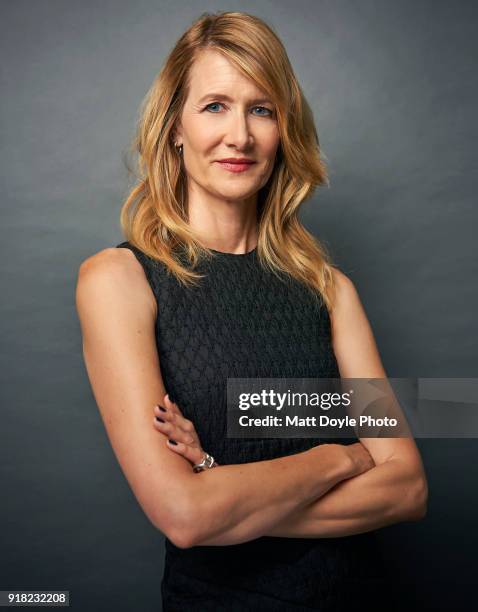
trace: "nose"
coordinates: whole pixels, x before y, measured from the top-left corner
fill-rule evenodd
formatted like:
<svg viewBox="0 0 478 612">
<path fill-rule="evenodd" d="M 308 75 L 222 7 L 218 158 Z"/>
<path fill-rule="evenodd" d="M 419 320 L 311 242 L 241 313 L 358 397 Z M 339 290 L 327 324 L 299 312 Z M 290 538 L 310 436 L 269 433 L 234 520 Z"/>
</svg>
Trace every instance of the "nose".
<svg viewBox="0 0 478 612">
<path fill-rule="evenodd" d="M 252 144 L 252 136 L 247 116 L 241 112 L 230 113 L 225 140 L 226 146 L 234 146 L 239 149 L 245 149 Z"/>
</svg>

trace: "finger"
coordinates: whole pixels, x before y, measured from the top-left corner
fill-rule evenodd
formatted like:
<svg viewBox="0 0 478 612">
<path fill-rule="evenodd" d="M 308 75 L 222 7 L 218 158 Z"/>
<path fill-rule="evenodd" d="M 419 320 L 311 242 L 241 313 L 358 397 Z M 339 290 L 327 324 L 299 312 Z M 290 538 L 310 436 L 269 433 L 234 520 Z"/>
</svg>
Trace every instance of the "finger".
<svg viewBox="0 0 478 612">
<path fill-rule="evenodd" d="M 163 401 L 166 408 L 167 409 L 174 413 L 180 413 L 180 411 L 179 407 L 176 403 L 171 401 L 169 394 L 165 394 Z"/>
<path fill-rule="evenodd" d="M 204 451 L 196 447 L 192 447 L 188 445 L 170 438 L 169 437 L 166 443 L 169 448 L 178 454 L 186 458 L 193 465 L 201 462 L 204 456 Z"/>
<path fill-rule="evenodd" d="M 176 427 L 181 429 L 181 421 L 183 418 L 180 414 L 176 413 L 169 408 L 169 410 L 159 405 L 155 405 L 153 409 L 155 416 L 160 418 L 161 421 L 170 423 Z"/>
<path fill-rule="evenodd" d="M 191 443 L 195 442 L 200 447 L 200 441 L 193 423 L 188 419 L 183 416 L 177 404 L 171 400 L 168 392 L 163 398 L 166 410 L 165 414 L 166 418 L 169 422 L 173 422 L 187 434 L 192 437 Z"/>
<path fill-rule="evenodd" d="M 186 434 L 192 438 L 191 442 L 195 442 L 199 443 L 199 439 L 193 423 L 188 419 L 182 416 L 181 412 L 173 412 L 169 409 L 162 409 L 163 407 L 159 406 L 155 406 L 154 411 L 155 415 L 159 417 L 163 420 L 173 424 L 180 429 Z"/>
<path fill-rule="evenodd" d="M 154 415 L 153 423 L 156 430 L 182 443 L 194 446 L 199 446 L 197 437 L 192 435 L 188 432 L 185 431 L 172 420 L 167 420 L 162 417 Z"/>
</svg>

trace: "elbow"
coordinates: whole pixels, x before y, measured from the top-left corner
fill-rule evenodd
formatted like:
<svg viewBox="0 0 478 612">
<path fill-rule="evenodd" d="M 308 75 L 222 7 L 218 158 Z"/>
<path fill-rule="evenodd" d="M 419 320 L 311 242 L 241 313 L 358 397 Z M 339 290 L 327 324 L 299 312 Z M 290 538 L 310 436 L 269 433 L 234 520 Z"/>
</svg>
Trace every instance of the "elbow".
<svg viewBox="0 0 478 612">
<path fill-rule="evenodd" d="M 424 476 L 420 476 L 416 481 L 413 486 L 410 487 L 409 501 L 405 520 L 412 521 L 418 521 L 423 519 L 426 517 L 428 506 L 428 487 L 426 478 Z"/>
<path fill-rule="evenodd" d="M 206 495 L 201 491 L 198 496 L 192 495 L 184 501 L 182 508 L 182 512 L 177 516 L 174 527 L 171 531 L 171 541 L 179 548 L 183 549 L 206 545 L 205 542 L 216 536 L 221 530 L 222 522 L 217 518 L 224 514 L 219 511 L 220 503 L 219 505 L 217 499 L 211 500 L 211 496 Z"/>
<path fill-rule="evenodd" d="M 183 500 L 183 502 L 175 504 L 169 511 L 167 519 L 158 518 L 154 521 L 155 525 L 177 548 L 184 549 L 190 548 L 197 545 L 198 540 L 197 537 L 195 506 L 191 501 Z"/>
<path fill-rule="evenodd" d="M 189 530 L 180 529 L 171 530 L 167 536 L 170 541 L 178 548 L 183 549 L 187 549 L 192 547 L 196 545 L 191 533 Z"/>
</svg>

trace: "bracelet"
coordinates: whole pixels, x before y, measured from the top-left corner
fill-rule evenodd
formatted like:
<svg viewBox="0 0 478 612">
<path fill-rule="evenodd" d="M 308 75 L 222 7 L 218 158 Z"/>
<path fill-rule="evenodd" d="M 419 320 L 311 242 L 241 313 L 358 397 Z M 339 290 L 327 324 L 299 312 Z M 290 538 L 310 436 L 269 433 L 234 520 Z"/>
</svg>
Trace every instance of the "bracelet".
<svg viewBox="0 0 478 612">
<path fill-rule="evenodd" d="M 214 459 L 211 455 L 206 452 L 204 452 L 204 456 L 203 460 L 199 463 L 194 465 L 193 468 L 194 472 L 199 472 L 209 468 L 216 467 L 217 465 Z"/>
</svg>

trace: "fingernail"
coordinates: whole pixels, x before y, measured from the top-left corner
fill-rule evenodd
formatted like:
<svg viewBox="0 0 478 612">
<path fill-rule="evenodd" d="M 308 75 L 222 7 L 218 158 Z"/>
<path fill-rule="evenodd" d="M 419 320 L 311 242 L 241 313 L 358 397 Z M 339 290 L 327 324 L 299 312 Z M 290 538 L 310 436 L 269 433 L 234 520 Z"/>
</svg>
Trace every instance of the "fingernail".
<svg viewBox="0 0 478 612">
<path fill-rule="evenodd" d="M 159 417 L 155 416 L 157 417 L 155 417 L 157 421 L 164 423 L 165 421 Z"/>
<path fill-rule="evenodd" d="M 177 445 L 177 442 L 171 439 L 168 439 L 168 442 L 174 445 Z"/>
</svg>

